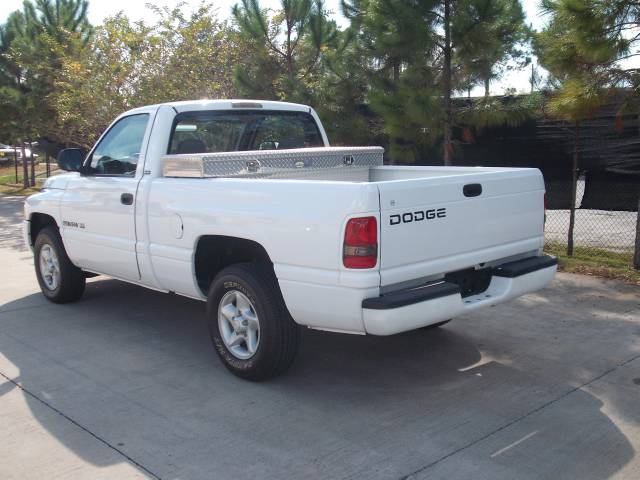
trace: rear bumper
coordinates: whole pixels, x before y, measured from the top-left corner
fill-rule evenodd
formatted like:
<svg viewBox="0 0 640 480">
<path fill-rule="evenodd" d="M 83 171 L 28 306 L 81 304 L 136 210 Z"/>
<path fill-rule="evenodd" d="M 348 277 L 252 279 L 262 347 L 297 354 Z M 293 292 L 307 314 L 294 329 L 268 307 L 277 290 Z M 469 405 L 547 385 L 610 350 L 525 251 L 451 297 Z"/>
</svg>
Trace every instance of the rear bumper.
<svg viewBox="0 0 640 480">
<path fill-rule="evenodd" d="M 495 305 L 527 293 L 542 289 L 553 280 L 557 267 L 557 258 L 545 255 L 506 263 L 494 268 L 488 288 L 480 294 L 462 297 L 458 286 L 452 283 L 444 282 L 428 286 L 396 292 L 383 296 L 365 299 L 362 303 L 364 327 L 367 333 L 377 335 L 389 335 L 430 325 L 474 310 L 478 308 Z"/>
</svg>

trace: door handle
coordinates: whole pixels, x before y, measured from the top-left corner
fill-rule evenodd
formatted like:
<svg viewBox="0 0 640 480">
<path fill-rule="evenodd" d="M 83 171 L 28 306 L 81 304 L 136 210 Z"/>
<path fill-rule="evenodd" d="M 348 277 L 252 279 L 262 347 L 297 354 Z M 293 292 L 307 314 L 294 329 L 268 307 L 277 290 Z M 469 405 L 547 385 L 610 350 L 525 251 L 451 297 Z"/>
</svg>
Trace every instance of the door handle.
<svg viewBox="0 0 640 480">
<path fill-rule="evenodd" d="M 120 199 L 120 200 L 123 205 L 132 205 L 133 203 L 134 198 L 133 194 L 129 193 L 122 193 Z"/>
<path fill-rule="evenodd" d="M 482 186 L 483 185 L 475 183 L 477 184 L 470 184 L 464 185 L 463 190 L 463 192 L 464 196 L 468 197 L 472 197 L 479 196 L 482 192 Z"/>
</svg>

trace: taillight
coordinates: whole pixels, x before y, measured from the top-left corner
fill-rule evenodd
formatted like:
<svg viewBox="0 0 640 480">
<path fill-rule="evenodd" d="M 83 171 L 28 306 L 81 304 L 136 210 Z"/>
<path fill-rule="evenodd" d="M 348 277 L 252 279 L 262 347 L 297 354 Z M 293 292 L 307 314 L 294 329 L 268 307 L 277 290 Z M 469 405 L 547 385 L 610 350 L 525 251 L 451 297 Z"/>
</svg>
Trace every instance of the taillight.
<svg viewBox="0 0 640 480">
<path fill-rule="evenodd" d="M 343 263 L 346 268 L 363 269 L 375 267 L 377 262 L 377 252 L 378 248 L 377 239 L 377 221 L 375 217 L 361 217 L 348 220 L 345 231 L 343 253 Z"/>
</svg>

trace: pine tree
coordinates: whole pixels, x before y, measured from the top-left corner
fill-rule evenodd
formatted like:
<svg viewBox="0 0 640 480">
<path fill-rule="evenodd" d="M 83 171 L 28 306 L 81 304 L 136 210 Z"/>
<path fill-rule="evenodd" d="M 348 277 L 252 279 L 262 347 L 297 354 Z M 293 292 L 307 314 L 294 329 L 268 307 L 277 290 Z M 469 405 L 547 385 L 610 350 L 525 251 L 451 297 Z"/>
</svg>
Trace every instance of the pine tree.
<svg viewBox="0 0 640 480">
<path fill-rule="evenodd" d="M 606 82 L 600 65 L 608 63 L 616 57 L 616 42 L 601 35 L 591 36 L 588 41 L 591 48 L 586 48 L 581 24 L 576 21 L 574 6 L 584 0 L 557 1 L 553 0 L 544 0 L 543 7 L 551 16 L 551 20 L 545 29 L 536 36 L 536 47 L 541 63 L 550 73 L 552 82 L 559 86 L 548 103 L 547 109 L 551 115 L 561 118 L 573 125 L 574 144 L 571 171 L 571 185 L 570 214 L 567 245 L 567 255 L 573 255 L 577 182 L 580 169 L 581 122 L 590 117 L 605 103 L 607 96 Z M 601 14 L 592 17 L 590 23 L 602 25 L 604 18 Z M 572 8 L 566 8 L 570 2 Z M 601 32 L 603 27 L 597 27 Z"/>
<path fill-rule="evenodd" d="M 347 30 L 338 32 L 334 48 L 326 49 L 321 56 L 320 73 L 314 95 L 315 108 L 322 120 L 323 125 L 332 143 L 336 145 L 367 145 L 380 143 L 378 137 L 383 134 L 376 119 L 365 105 L 368 83 L 363 63 L 366 59 L 354 38 L 351 31 Z"/>
<path fill-rule="evenodd" d="M 35 0 L 35 4 L 27 0 L 24 4 L 24 15 L 26 23 L 27 32 L 30 37 L 35 37 L 39 34 L 45 33 L 57 41 L 62 42 L 66 41 L 65 33 L 73 32 L 78 33 L 86 44 L 90 36 L 92 29 L 87 16 L 88 4 L 88 0 Z"/>
<path fill-rule="evenodd" d="M 357 32 L 359 41 L 370 57 L 368 66 L 372 87 L 369 97 L 372 106 L 385 118 L 385 128 L 392 138 L 392 154 L 400 154 L 402 160 L 406 161 L 416 157 L 438 138 L 443 138 L 443 155 L 445 165 L 451 165 L 453 151 L 452 132 L 454 121 L 452 98 L 454 92 L 471 88 L 478 80 L 488 84 L 507 60 L 522 55 L 517 46 L 527 38 L 523 12 L 518 0 L 423 0 L 419 2 L 408 0 L 344 0 L 343 12 L 351 21 L 351 28 Z"/>
<path fill-rule="evenodd" d="M 247 96 L 275 98 L 282 100 L 308 101 L 310 87 L 319 68 L 322 51 L 334 42 L 337 34 L 335 22 L 329 21 L 322 0 L 281 0 L 280 8 L 272 13 L 262 8 L 258 0 L 243 0 L 234 6 L 232 12 L 242 40 L 250 46 L 250 56 L 245 63 L 236 70 L 237 83 Z"/>
<path fill-rule="evenodd" d="M 62 56 L 69 53 L 69 49 L 78 46 L 77 38 L 84 45 L 88 40 L 91 30 L 86 14 L 88 4 L 87 0 L 37 0 L 33 2 L 25 0 L 22 11 L 14 12 L 9 16 L 0 36 L 0 84 L 1 110 L 10 110 L 9 116 L 3 114 L 0 120 L 2 128 L 14 132 L 12 136 L 22 144 L 35 138 L 49 129 L 55 116 L 47 98 L 54 90 L 53 80 L 56 72 L 60 69 Z M 25 187 L 28 181 L 27 168 L 24 164 Z M 31 178 L 31 185 L 35 185 L 35 179 Z M 23 147 L 23 163 L 26 158 Z"/>
<path fill-rule="evenodd" d="M 0 27 L 0 129 L 7 136 L 2 140 L 20 144 L 21 155 L 23 166 L 23 186 L 26 188 L 30 186 L 29 172 L 24 143 L 33 133 L 33 127 L 27 112 L 29 87 L 25 83 L 22 70 L 16 61 L 11 55 L 13 45 L 27 35 L 27 24 L 23 12 L 15 11 L 9 15 L 6 23 Z"/>
<path fill-rule="evenodd" d="M 489 97 L 491 81 L 500 77 L 501 71 L 507 67 L 508 62 L 512 61 L 515 68 L 521 68 L 530 60 L 526 57 L 524 48 L 529 41 L 531 33 L 525 22 L 525 15 L 519 0 L 476 0 L 471 4 L 457 10 L 458 17 L 453 24 L 454 31 L 452 37 L 457 41 L 457 49 L 454 61 L 464 69 L 470 77 L 471 83 L 482 83 L 485 90 L 485 97 Z"/>
<path fill-rule="evenodd" d="M 428 1 L 415 3 L 403 0 L 354 0 L 343 3 L 343 12 L 351 21 L 351 29 L 356 38 L 358 46 L 365 60 L 353 68 L 362 67 L 370 87 L 367 98 L 373 110 L 383 117 L 385 131 L 389 138 L 389 159 L 393 162 L 413 162 L 423 154 L 425 148 L 434 143 L 439 132 L 437 122 L 441 110 L 433 66 L 435 45 L 430 31 L 425 25 L 424 20 L 431 12 L 435 2 Z"/>
</svg>

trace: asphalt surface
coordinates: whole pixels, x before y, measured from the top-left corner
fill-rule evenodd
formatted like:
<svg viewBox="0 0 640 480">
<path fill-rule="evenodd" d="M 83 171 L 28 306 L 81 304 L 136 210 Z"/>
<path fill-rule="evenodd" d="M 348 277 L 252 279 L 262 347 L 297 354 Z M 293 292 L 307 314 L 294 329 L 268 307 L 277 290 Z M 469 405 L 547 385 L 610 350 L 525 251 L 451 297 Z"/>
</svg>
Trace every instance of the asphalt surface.
<svg viewBox="0 0 640 480">
<path fill-rule="evenodd" d="M 22 248 L 19 230 L 21 199 L 0 198 L 0 469 L 0 479 L 82 478 L 241 479 L 319 478 L 392 479 L 569 479 L 640 478 L 640 317 L 640 288 L 611 281 L 561 274 L 550 288 L 503 305 L 460 318 L 437 331 L 417 331 L 386 338 L 350 336 L 305 330 L 302 349 L 292 369 L 283 377 L 264 383 L 248 383 L 231 376 L 217 359 L 207 337 L 202 303 L 98 277 L 91 280 L 81 302 L 61 306 L 48 303 L 38 291 L 30 252 Z"/>
</svg>

